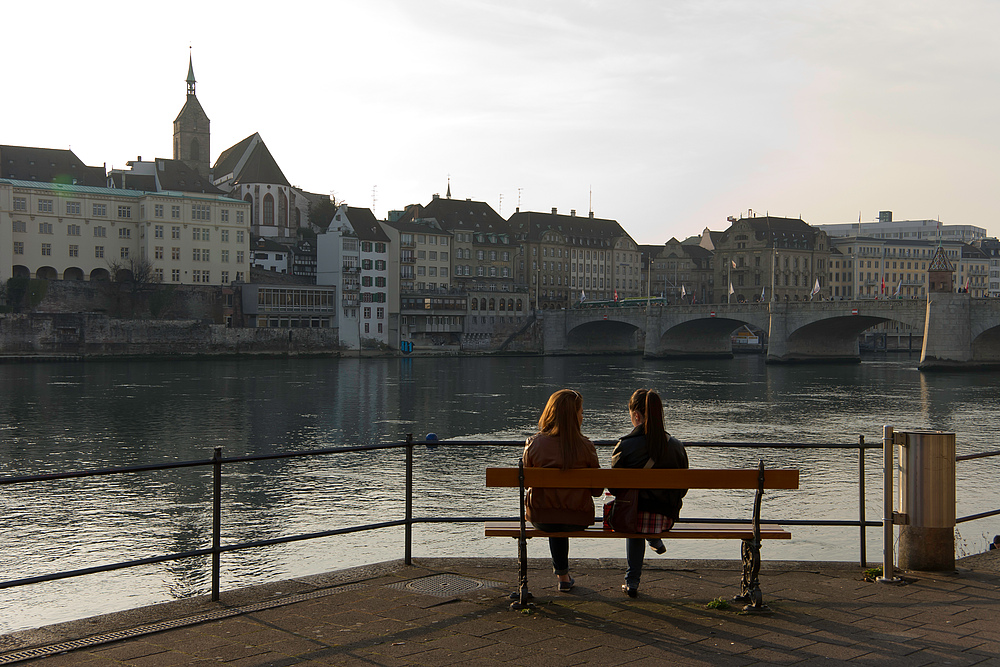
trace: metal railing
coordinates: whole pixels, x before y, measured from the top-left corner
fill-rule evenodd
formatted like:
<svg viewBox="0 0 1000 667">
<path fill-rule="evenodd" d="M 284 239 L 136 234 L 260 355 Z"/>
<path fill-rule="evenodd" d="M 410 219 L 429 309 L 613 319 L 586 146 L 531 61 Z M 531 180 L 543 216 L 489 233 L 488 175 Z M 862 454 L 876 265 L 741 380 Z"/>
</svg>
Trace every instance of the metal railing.
<svg viewBox="0 0 1000 667">
<path fill-rule="evenodd" d="M 0 487 L 41 482 L 187 468 L 210 467 L 212 471 L 212 538 L 210 547 L 121 562 L 53 573 L 0 582 L 1 589 L 189 558 L 211 556 L 211 594 L 213 602 L 218 600 L 221 574 L 221 554 L 242 550 L 393 527 L 404 526 L 404 562 L 409 566 L 412 562 L 413 524 L 464 523 L 517 520 L 517 517 L 473 516 L 413 517 L 413 461 L 414 447 L 420 445 L 443 447 L 523 446 L 523 441 L 436 440 L 414 441 L 410 434 L 404 442 L 223 458 L 222 447 L 216 447 L 211 459 L 0 478 Z M 404 448 L 405 460 L 404 517 L 400 519 L 246 542 L 222 544 L 222 494 L 224 465 L 307 457 L 314 457 Z M 775 523 L 804 526 L 847 527 L 858 526 L 860 531 L 860 561 L 863 567 L 867 565 L 866 548 L 866 528 L 882 526 L 883 521 L 867 521 L 865 505 L 865 451 L 883 446 L 866 444 L 864 436 L 860 436 L 857 444 L 722 442 L 685 442 L 687 448 L 764 449 L 811 449 L 854 450 L 858 451 L 858 520 L 802 519 L 774 519 Z M 750 523 L 749 519 L 697 518 L 684 517 L 686 521 L 710 523 Z M 616 442 L 597 440 L 595 445 L 610 446 Z M 979 515 L 962 519 L 971 520 Z"/>
<path fill-rule="evenodd" d="M 956 524 L 962 523 L 979 519 L 1000 515 L 1000 509 L 997 509 L 956 518 Z M 988 458 L 1000 456 L 1000 451 L 985 452 L 965 455 L 960 455 L 956 456 L 956 462 L 959 462 L 984 458 Z"/>
</svg>

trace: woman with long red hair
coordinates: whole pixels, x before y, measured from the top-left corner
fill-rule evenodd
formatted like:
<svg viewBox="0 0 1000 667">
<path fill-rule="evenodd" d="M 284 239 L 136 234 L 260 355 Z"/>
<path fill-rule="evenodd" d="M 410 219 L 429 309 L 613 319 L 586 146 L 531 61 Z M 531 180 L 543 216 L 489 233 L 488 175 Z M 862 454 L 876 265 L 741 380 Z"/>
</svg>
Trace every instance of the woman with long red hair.
<svg viewBox="0 0 1000 667">
<path fill-rule="evenodd" d="M 582 396 L 577 391 L 562 389 L 551 395 L 538 422 L 539 432 L 527 439 L 522 461 L 526 467 L 541 467 L 566 469 L 600 467 L 595 447 L 581 432 L 583 408 Z M 568 489 L 528 488 L 525 501 L 526 517 L 538 530 L 555 533 L 583 530 L 594 522 L 595 512 L 592 497 L 600 497 L 604 489 Z M 554 572 L 558 579 L 558 591 L 569 592 L 575 583 L 569 572 L 568 557 L 570 540 L 566 537 L 549 537 L 549 544 Z"/>
</svg>

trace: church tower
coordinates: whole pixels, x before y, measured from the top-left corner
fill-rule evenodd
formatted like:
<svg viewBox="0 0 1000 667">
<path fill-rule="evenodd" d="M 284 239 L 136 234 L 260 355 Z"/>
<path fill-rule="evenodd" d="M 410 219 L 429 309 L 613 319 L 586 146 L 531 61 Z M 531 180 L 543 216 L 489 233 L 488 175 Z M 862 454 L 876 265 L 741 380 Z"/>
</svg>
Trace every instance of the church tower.
<svg viewBox="0 0 1000 667">
<path fill-rule="evenodd" d="M 196 82 L 193 70 L 193 61 L 189 53 L 189 70 L 186 81 L 187 91 L 186 102 L 173 123 L 173 159 L 181 161 L 201 175 L 206 177 L 210 176 L 210 121 L 195 95 Z"/>
</svg>

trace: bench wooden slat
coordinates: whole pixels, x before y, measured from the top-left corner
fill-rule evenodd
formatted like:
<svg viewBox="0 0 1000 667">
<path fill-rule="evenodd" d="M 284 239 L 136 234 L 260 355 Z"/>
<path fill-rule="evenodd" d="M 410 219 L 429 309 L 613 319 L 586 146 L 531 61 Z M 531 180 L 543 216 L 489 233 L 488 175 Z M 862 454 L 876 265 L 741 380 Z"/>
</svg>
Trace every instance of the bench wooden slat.
<svg viewBox="0 0 1000 667">
<path fill-rule="evenodd" d="M 524 468 L 525 486 L 544 488 L 640 488 L 756 489 L 758 485 L 758 471 L 742 469 L 619 469 L 583 468 L 564 471 L 556 468 Z M 764 469 L 764 489 L 799 489 L 799 471 L 795 469 Z M 486 487 L 519 487 L 518 468 L 486 468 Z"/>
<path fill-rule="evenodd" d="M 667 539 L 753 539 L 753 526 L 749 524 L 719 523 L 701 523 L 678 521 L 671 530 L 657 535 L 641 534 L 630 534 L 603 530 L 603 523 L 596 523 L 585 530 L 557 534 L 562 537 L 607 538 L 618 538 L 633 537 L 642 538 L 659 537 Z M 485 523 L 485 536 L 520 537 L 520 527 L 518 521 L 496 521 Z M 760 528 L 761 539 L 791 539 L 791 533 L 778 524 L 761 523 Z M 545 537 L 553 535 L 536 529 L 529 524 L 526 529 L 526 537 Z"/>
</svg>

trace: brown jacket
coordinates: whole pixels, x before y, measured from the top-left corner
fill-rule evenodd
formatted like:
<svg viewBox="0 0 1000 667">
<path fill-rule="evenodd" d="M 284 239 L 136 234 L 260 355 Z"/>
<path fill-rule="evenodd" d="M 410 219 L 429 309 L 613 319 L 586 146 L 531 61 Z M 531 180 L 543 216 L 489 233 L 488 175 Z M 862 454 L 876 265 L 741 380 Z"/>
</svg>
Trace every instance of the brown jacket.
<svg viewBox="0 0 1000 667">
<path fill-rule="evenodd" d="M 526 495 L 526 520 L 537 523 L 582 525 L 591 525 L 596 517 L 592 496 L 597 497 L 602 495 L 604 489 L 568 489 L 528 488 Z M 524 466 L 531 467 L 562 468 L 563 461 L 559 438 L 541 434 L 537 434 L 527 439 L 523 457 Z M 591 441 L 586 440 L 586 452 L 582 458 L 569 466 L 572 468 L 600 468 L 595 447 Z"/>
</svg>

